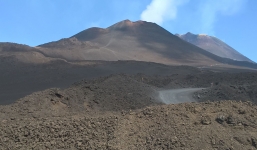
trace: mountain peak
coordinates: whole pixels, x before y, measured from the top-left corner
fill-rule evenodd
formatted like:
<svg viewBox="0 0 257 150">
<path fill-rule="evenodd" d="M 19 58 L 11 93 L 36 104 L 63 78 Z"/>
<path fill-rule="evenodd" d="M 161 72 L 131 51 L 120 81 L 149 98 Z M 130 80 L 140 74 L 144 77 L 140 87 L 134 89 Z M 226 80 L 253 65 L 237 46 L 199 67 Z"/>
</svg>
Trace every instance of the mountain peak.
<svg viewBox="0 0 257 150">
<path fill-rule="evenodd" d="M 185 40 L 185 38 L 187 42 L 190 42 L 195 41 L 199 39 L 207 39 L 212 38 L 212 37 L 206 34 L 194 34 L 190 32 L 185 33 L 187 34 L 177 34 L 175 35 Z"/>
<path fill-rule="evenodd" d="M 112 30 L 126 30 L 133 29 L 139 27 L 143 25 L 150 24 L 155 24 L 153 23 L 140 20 L 134 22 L 127 19 L 122 21 L 121 21 L 107 28 L 107 29 Z"/>
<path fill-rule="evenodd" d="M 202 34 L 194 34 L 190 32 L 185 33 L 187 34 L 181 34 L 184 36 L 199 36 L 197 37 L 202 36 L 207 36 L 205 37 L 209 36 L 206 34 L 200 33 Z"/>
<path fill-rule="evenodd" d="M 193 34 L 189 32 L 185 33 L 187 34 L 176 35 L 179 37 L 184 40 L 201 48 L 209 52 L 221 57 L 233 59 L 233 60 L 246 61 L 252 62 L 251 60 L 244 56 L 234 49 L 222 41 L 215 37 L 204 34 Z"/>
<path fill-rule="evenodd" d="M 190 32 L 188 32 L 185 34 L 184 35 L 196 35 Z M 182 34 L 183 35 L 183 34 Z"/>
<path fill-rule="evenodd" d="M 78 39 L 79 40 L 83 41 L 87 41 L 95 38 L 99 36 L 108 32 L 107 30 L 102 28 L 96 27 L 92 27 L 90 28 L 78 33 L 79 34 L 74 35 L 71 37 L 69 38 L 73 38 L 74 37 Z"/>
</svg>

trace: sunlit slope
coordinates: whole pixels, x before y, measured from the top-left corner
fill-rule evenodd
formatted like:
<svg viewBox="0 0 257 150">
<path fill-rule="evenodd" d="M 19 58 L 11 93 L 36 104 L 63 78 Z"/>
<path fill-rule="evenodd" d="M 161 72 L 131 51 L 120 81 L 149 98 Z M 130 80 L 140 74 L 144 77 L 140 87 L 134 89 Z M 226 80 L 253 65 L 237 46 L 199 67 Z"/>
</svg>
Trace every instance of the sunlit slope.
<svg viewBox="0 0 257 150">
<path fill-rule="evenodd" d="M 203 50 L 188 43 L 175 36 L 161 27 L 154 23 L 142 21 L 132 22 L 128 20 L 124 20 L 105 29 L 97 28 L 91 28 L 83 31 L 69 38 L 58 41 L 40 45 L 42 52 L 49 56 L 60 57 L 70 60 L 131 60 L 148 61 L 169 64 L 182 64 L 186 63 L 199 64 L 209 64 L 218 63 L 216 61 L 205 54 L 201 53 Z"/>
<path fill-rule="evenodd" d="M 215 37 L 202 34 L 193 34 L 189 32 L 185 34 L 179 35 L 180 34 L 175 34 L 182 39 L 199 47 L 209 52 L 221 57 L 228 58 L 240 61 L 246 61 L 253 62 L 253 61 L 243 55 L 219 39 Z"/>
</svg>

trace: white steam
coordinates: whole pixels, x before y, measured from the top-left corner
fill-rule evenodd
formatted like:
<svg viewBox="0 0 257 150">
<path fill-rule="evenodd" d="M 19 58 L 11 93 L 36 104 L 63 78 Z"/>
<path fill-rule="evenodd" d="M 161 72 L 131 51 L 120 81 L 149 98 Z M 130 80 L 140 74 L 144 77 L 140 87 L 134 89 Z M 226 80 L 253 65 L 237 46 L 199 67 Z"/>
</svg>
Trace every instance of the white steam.
<svg viewBox="0 0 257 150">
<path fill-rule="evenodd" d="M 214 34 L 214 30 L 215 22 L 217 21 L 218 17 L 218 15 L 233 15 L 237 13 L 243 8 L 247 1 L 248 0 L 218 0 L 220 1 L 214 0 L 205 0 L 204 3 L 200 4 L 199 6 L 199 10 L 201 14 L 200 18 L 201 22 L 200 22 L 202 33 Z"/>
<path fill-rule="evenodd" d="M 160 25 L 165 21 L 172 20 L 176 18 L 177 14 L 177 10 L 178 6 L 183 4 L 187 2 L 189 0 L 152 0 L 152 1 L 147 7 L 141 14 L 141 20 L 152 22 L 154 22 Z"/>
<path fill-rule="evenodd" d="M 184 26 L 189 31 L 194 31 L 211 35 L 214 35 L 215 24 L 221 16 L 227 16 L 234 15 L 239 12 L 244 8 L 245 4 L 247 4 L 248 0 L 190 0 L 152 0 L 151 2 L 141 14 L 141 20 L 152 22 L 154 22 L 160 25 L 166 22 L 171 20 L 173 21 L 172 26 Z M 181 16 L 184 18 L 178 18 Z"/>
</svg>

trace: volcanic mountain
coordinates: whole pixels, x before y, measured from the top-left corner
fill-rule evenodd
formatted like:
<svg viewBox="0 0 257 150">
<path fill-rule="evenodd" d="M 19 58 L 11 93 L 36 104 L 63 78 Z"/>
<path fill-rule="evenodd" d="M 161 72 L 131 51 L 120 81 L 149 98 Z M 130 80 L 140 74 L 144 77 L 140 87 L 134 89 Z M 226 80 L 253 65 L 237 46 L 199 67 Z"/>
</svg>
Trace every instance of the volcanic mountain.
<svg viewBox="0 0 257 150">
<path fill-rule="evenodd" d="M 158 24 L 142 21 L 132 22 L 128 20 L 124 20 L 113 25 L 105 29 L 93 27 L 85 30 L 69 38 L 61 39 L 61 40 L 44 44 L 37 47 L 43 54 L 50 57 L 62 58 L 69 61 L 86 60 L 105 60 L 109 61 L 126 60 L 133 60 L 162 63 L 167 64 L 177 64 L 186 63 L 199 64 L 206 63 L 210 64 L 217 63 L 214 59 L 210 58 L 212 54 L 207 53 L 203 50 L 184 41 L 157 25 Z"/>
<path fill-rule="evenodd" d="M 204 34 L 193 34 L 189 32 L 188 33 L 180 35 L 181 34 L 175 34 L 179 37 L 184 40 L 201 48 L 209 52 L 221 57 L 229 58 L 235 60 L 241 61 L 245 61 L 254 62 L 237 51 L 219 39 L 215 37 L 206 35 Z"/>
<path fill-rule="evenodd" d="M 38 49 L 47 56 L 61 58 L 71 61 L 84 60 L 105 60 L 109 61 L 126 60 L 133 60 L 162 63 L 166 64 L 189 63 L 216 63 L 216 61 L 198 51 L 204 51 L 191 45 L 175 36 L 156 24 L 143 21 L 132 22 L 128 20 L 124 20 L 113 25 L 105 29 L 95 27 L 87 29 L 69 38 L 59 40 L 59 41 L 44 44 L 38 46 Z"/>
<path fill-rule="evenodd" d="M 3 47 L 0 51 L 1 57 L 8 56 L 8 59 L 14 59 L 20 61 L 32 63 L 34 62 L 39 63 L 43 63 L 55 60 L 73 61 L 96 60 L 107 61 L 128 60 L 132 60 L 149 62 L 153 62 L 171 65 L 183 65 L 204 66 L 217 65 L 222 66 L 225 64 L 255 68 L 257 67 L 254 63 L 243 61 L 241 62 L 230 59 L 217 56 L 179 38 L 178 36 L 174 35 L 158 25 L 157 24 L 144 21 L 131 22 L 130 20 L 124 20 L 113 25 L 107 28 L 99 28 L 95 27 L 87 29 L 74 35 L 69 38 L 65 38 L 60 40 L 40 45 L 36 47 L 31 47 L 24 45 L 20 45 L 12 43 L 0 43 L 0 48 Z"/>
</svg>

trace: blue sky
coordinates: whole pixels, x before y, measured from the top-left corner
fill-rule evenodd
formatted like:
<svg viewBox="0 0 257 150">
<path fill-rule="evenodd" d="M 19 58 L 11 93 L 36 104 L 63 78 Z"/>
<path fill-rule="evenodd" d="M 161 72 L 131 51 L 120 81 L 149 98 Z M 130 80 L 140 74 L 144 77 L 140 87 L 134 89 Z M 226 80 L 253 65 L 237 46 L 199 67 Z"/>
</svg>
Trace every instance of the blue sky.
<svg viewBox="0 0 257 150">
<path fill-rule="evenodd" d="M 254 61 L 257 62 L 257 9 L 257 0 L 131 0 L 127 1 L 123 0 L 0 0 L 0 42 L 12 42 L 34 46 L 63 38 L 69 37 L 87 28 L 95 26 L 104 28 L 122 20 L 128 19 L 132 21 L 142 20 L 155 22 L 167 30 L 174 34 L 176 33 L 183 34 L 187 32 L 191 32 L 197 34 L 202 33 L 214 36 L 222 40 L 234 48 L 238 51 Z"/>
</svg>

